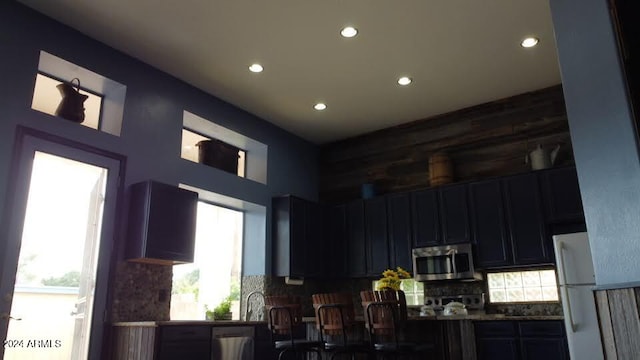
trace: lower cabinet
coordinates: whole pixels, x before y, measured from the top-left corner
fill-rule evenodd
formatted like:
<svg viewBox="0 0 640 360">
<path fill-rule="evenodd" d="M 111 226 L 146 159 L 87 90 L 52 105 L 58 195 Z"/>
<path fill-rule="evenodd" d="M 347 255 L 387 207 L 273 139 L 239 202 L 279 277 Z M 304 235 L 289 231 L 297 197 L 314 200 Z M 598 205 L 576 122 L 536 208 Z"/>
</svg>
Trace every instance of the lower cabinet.
<svg viewBox="0 0 640 360">
<path fill-rule="evenodd" d="M 513 359 L 532 360 L 536 359 L 551 360 L 568 360 L 569 358 L 563 322 L 559 321 L 537 321 L 484 321 L 475 323 L 475 332 L 477 360 L 500 360 Z"/>
<path fill-rule="evenodd" d="M 211 359 L 211 340 L 212 338 L 210 326 L 163 326 L 158 328 L 158 346 L 156 359 L 161 360 L 194 359 L 192 360 L 203 359 Z"/>
<path fill-rule="evenodd" d="M 153 322 L 148 322 L 140 325 L 142 323 L 120 324 L 113 327 L 111 336 L 110 359 L 117 360 L 139 359 L 144 360 L 222 360 L 239 357 L 244 358 L 254 353 L 254 359 L 272 360 L 277 358 L 270 340 L 269 333 L 266 324 L 244 325 L 238 326 L 202 324 L 174 325 L 157 325 Z"/>
</svg>

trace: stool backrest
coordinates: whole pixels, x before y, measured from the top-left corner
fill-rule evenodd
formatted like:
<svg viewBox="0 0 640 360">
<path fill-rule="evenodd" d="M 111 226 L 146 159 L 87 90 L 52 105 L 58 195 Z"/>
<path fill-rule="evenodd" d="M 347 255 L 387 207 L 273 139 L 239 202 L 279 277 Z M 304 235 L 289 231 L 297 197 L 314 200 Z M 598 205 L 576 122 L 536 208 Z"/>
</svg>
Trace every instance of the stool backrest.
<svg viewBox="0 0 640 360">
<path fill-rule="evenodd" d="M 402 290 L 394 291 L 383 291 L 365 290 L 360 293 L 365 319 L 365 325 L 371 336 L 385 336 L 392 335 L 395 337 L 398 330 L 407 319 L 407 311 L 406 298 Z"/>
<path fill-rule="evenodd" d="M 268 318 L 268 326 L 272 333 L 278 335 L 290 335 L 292 332 L 294 327 L 299 326 L 302 322 L 302 310 L 300 298 L 299 296 L 281 295 L 283 296 L 265 296 L 265 307 Z"/>
<path fill-rule="evenodd" d="M 348 293 L 323 293 L 321 294 L 313 294 L 312 297 L 316 320 L 316 327 L 325 335 L 342 335 L 346 334 L 346 330 L 355 324 L 355 312 L 352 294 Z"/>
</svg>

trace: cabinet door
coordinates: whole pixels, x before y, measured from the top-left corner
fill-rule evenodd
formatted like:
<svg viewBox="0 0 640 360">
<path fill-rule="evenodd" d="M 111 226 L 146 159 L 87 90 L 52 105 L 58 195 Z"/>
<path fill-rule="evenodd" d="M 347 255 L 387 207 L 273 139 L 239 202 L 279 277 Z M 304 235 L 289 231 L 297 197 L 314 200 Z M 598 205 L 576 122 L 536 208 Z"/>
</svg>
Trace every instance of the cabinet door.
<svg viewBox="0 0 640 360">
<path fill-rule="evenodd" d="M 325 276 L 323 262 L 325 247 L 323 243 L 322 228 L 322 212 L 319 204 L 291 196 L 273 198 L 273 206 L 274 272 L 276 276 L 314 277 Z"/>
<path fill-rule="evenodd" d="M 535 359 L 556 360 L 564 360 L 569 359 L 568 349 L 565 336 L 564 325 L 562 321 L 518 321 L 520 336 L 520 346 L 522 359 L 531 360 Z"/>
<path fill-rule="evenodd" d="M 367 275 L 366 249 L 365 236 L 364 213 L 364 201 L 358 200 L 347 204 L 347 235 L 348 243 L 347 248 L 348 268 L 348 272 L 351 277 L 363 277 Z"/>
<path fill-rule="evenodd" d="M 410 199 L 409 194 L 392 195 L 387 197 L 387 214 L 389 235 L 390 257 L 391 267 L 395 268 L 399 266 L 408 271 L 412 270 L 412 260 L 411 251 L 412 243 L 411 228 Z"/>
<path fill-rule="evenodd" d="M 519 359 L 517 332 L 516 323 L 509 321 L 481 321 L 474 324 L 476 342 L 477 360 L 493 360 L 497 359 L 512 360 Z"/>
<path fill-rule="evenodd" d="M 505 220 L 500 180 L 483 181 L 469 185 L 470 205 L 470 209 L 472 221 L 472 230 L 473 238 L 476 243 L 476 264 L 478 268 L 487 268 L 511 265 L 513 261 L 506 229 L 507 229 Z"/>
<path fill-rule="evenodd" d="M 314 202 L 306 201 L 305 204 L 304 236 L 302 240 L 302 245 L 304 248 L 304 259 L 305 263 L 303 267 L 304 272 L 304 276 L 318 278 L 327 277 L 329 242 L 323 235 L 323 213 L 321 204 Z"/>
<path fill-rule="evenodd" d="M 522 358 L 524 360 L 536 360 L 540 359 L 549 360 L 567 360 L 569 357 L 567 353 L 567 348 L 565 340 L 562 338 L 521 338 L 520 343 Z"/>
<path fill-rule="evenodd" d="M 367 274 L 373 276 L 379 275 L 384 271 L 389 268 L 389 254 L 387 217 L 386 198 L 382 197 L 378 197 L 370 200 L 365 200 L 365 219 L 367 262 Z"/>
<path fill-rule="evenodd" d="M 576 170 L 575 167 L 553 169 L 545 171 L 541 174 L 542 180 L 544 200 L 547 220 L 550 223 L 576 222 L 583 223 L 584 219 L 583 209 Z"/>
<path fill-rule="evenodd" d="M 197 205 L 198 197 L 197 193 L 169 185 L 153 181 L 148 181 L 132 185 L 130 206 L 127 249 L 127 259 L 144 259 L 148 261 L 166 263 L 186 263 L 193 262 L 194 254 Z"/>
<path fill-rule="evenodd" d="M 325 216 L 328 223 L 328 234 L 329 248 L 328 257 L 329 265 L 328 274 L 332 277 L 344 277 L 348 274 L 347 267 L 348 238 L 347 229 L 347 205 L 343 204 L 337 206 L 327 207 Z"/>
<path fill-rule="evenodd" d="M 274 275 L 279 276 L 304 276 L 305 253 L 303 244 L 298 240 L 304 237 L 305 231 L 305 208 L 303 200 L 293 197 L 286 196 L 274 198 L 272 203 L 273 211 L 273 215 L 274 263 Z"/>
<path fill-rule="evenodd" d="M 198 359 L 207 360 L 211 358 L 211 330 L 209 326 L 164 326 L 159 328 L 159 335 L 157 359 L 162 360 L 189 359 L 199 360 Z"/>
<path fill-rule="evenodd" d="M 440 189 L 439 193 L 440 217 L 442 228 L 443 244 L 453 244 L 470 242 L 470 231 L 467 198 L 467 189 L 466 185 L 458 185 L 454 186 L 450 186 Z"/>
<path fill-rule="evenodd" d="M 422 247 L 438 245 L 441 243 L 441 239 L 439 226 L 438 194 L 437 190 L 421 190 L 411 193 L 411 207 L 413 238 L 413 247 Z"/>
<path fill-rule="evenodd" d="M 547 243 L 538 179 L 534 172 L 505 179 L 503 183 L 504 188 L 510 236 L 515 264 L 520 265 L 548 263 L 552 261 L 550 244 Z"/>
<path fill-rule="evenodd" d="M 515 338 L 478 338 L 476 342 L 477 348 L 477 360 L 519 360 L 518 345 Z"/>
</svg>

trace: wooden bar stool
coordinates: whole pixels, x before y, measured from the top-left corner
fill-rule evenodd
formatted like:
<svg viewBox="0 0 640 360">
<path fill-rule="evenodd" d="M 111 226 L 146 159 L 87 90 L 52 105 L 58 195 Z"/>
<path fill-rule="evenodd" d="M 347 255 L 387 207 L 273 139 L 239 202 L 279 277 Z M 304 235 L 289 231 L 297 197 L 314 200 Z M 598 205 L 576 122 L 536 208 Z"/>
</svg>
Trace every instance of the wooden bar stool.
<svg viewBox="0 0 640 360">
<path fill-rule="evenodd" d="M 400 357 L 412 358 L 419 355 L 423 356 L 434 349 L 433 344 L 421 344 L 405 341 L 402 332 L 405 323 L 407 319 L 407 310 L 406 299 L 403 291 L 377 291 L 365 290 L 360 293 L 364 312 L 365 322 L 365 326 L 368 331 L 373 351 L 385 358 L 390 356 L 396 359 Z"/>
<path fill-rule="evenodd" d="M 371 348 L 368 343 L 360 338 L 356 338 L 357 324 L 355 320 L 355 313 L 353 300 L 351 293 L 326 293 L 312 295 L 313 302 L 316 318 L 316 326 L 319 331 L 324 350 L 331 353 L 331 360 L 339 355 L 346 354 L 354 358 L 355 354 L 365 354 L 370 358 L 372 354 Z"/>
<path fill-rule="evenodd" d="M 293 353 L 295 357 L 297 355 L 312 352 L 318 354 L 318 359 L 322 359 L 321 351 L 323 342 L 310 340 L 303 337 L 297 337 L 297 332 L 304 334 L 303 329 L 305 325 L 302 321 L 302 314 L 300 297 L 284 295 L 285 296 L 269 296 L 265 297 L 265 308 L 267 312 L 268 320 L 268 327 L 270 330 L 271 340 L 276 350 L 280 352 L 278 359 L 282 359 L 286 353 Z"/>
</svg>

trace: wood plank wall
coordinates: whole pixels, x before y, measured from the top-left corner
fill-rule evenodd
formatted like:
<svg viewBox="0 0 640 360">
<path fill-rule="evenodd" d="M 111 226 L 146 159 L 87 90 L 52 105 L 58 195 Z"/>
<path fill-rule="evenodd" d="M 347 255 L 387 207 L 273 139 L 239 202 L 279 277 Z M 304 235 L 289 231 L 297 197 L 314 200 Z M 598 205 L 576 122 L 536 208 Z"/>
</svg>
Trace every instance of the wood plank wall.
<svg viewBox="0 0 640 360">
<path fill-rule="evenodd" d="M 595 294 L 598 314 L 605 358 L 609 360 L 634 360 L 640 358 L 640 287 L 632 288 L 596 291 Z"/>
<path fill-rule="evenodd" d="M 112 354 L 111 359 L 116 360 L 154 360 L 155 339 L 156 326 L 114 326 L 112 329 Z"/>
<path fill-rule="evenodd" d="M 530 171 L 524 160 L 526 154 L 540 144 L 549 149 L 561 145 L 556 165 L 566 165 L 574 163 L 564 101 L 561 84 L 548 88 L 524 94 L 377 131 L 360 136 L 323 145 L 320 154 L 320 200 L 331 203 L 337 203 L 359 198 L 361 184 L 373 182 L 379 194 L 405 191 L 429 187 L 428 158 L 435 152 L 446 151 L 454 162 L 454 182 L 461 182 Z"/>
</svg>

